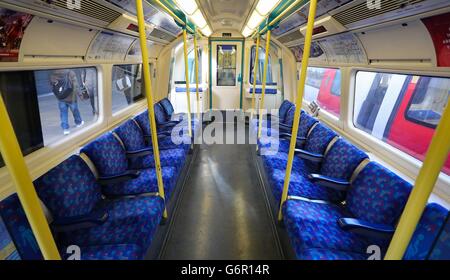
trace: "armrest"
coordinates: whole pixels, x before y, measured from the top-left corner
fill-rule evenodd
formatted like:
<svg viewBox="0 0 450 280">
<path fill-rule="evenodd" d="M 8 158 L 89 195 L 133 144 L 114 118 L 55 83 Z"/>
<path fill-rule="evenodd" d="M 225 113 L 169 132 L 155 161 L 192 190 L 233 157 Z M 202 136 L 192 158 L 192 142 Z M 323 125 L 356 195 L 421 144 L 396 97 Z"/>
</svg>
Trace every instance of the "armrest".
<svg viewBox="0 0 450 280">
<path fill-rule="evenodd" d="M 286 125 L 288 124 L 280 123 L 279 122 L 279 127 L 287 130 L 292 130 L 292 126 Z"/>
<path fill-rule="evenodd" d="M 112 176 L 100 177 L 98 178 L 98 182 L 102 185 L 108 185 L 115 184 L 134 179 L 138 178 L 140 175 L 140 171 L 136 170 L 129 170 L 121 174 Z"/>
<path fill-rule="evenodd" d="M 279 137 L 285 139 L 290 140 L 292 138 L 292 134 L 290 133 L 284 132 L 280 132 Z M 307 139 L 304 137 L 298 137 L 296 138 L 297 142 L 302 142 L 302 143 L 306 141 Z"/>
<path fill-rule="evenodd" d="M 148 147 L 146 148 L 134 151 L 127 151 L 126 154 L 128 158 L 134 158 L 141 157 L 153 154 L 153 149 L 152 147 Z"/>
<path fill-rule="evenodd" d="M 395 232 L 395 228 L 392 226 L 384 224 L 379 224 L 371 223 L 366 221 L 350 218 L 342 218 L 338 220 L 339 226 L 344 230 L 358 234 L 372 237 L 377 238 L 390 239 Z"/>
<path fill-rule="evenodd" d="M 60 218 L 53 221 L 51 225 L 53 230 L 57 232 L 71 231 L 79 229 L 93 227 L 101 225 L 108 219 L 109 215 L 105 210 L 94 212 L 87 215 L 73 217 L 65 218 Z"/>
<path fill-rule="evenodd" d="M 317 184 L 317 185 L 333 189 L 340 191 L 347 191 L 351 184 L 349 181 L 334 178 L 317 174 L 309 174 L 308 177 L 311 181 Z"/>
<path fill-rule="evenodd" d="M 310 152 L 300 149 L 295 149 L 295 154 L 299 156 L 300 158 L 311 161 L 312 162 L 320 163 L 323 161 L 324 157 L 322 154 L 318 154 Z"/>
</svg>

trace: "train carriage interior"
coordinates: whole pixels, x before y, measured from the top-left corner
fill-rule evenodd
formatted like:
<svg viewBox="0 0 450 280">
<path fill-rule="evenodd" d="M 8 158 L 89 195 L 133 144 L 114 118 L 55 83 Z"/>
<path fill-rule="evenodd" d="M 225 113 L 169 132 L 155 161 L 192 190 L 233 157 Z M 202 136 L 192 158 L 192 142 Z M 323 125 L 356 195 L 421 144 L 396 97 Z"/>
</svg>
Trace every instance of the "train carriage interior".
<svg viewBox="0 0 450 280">
<path fill-rule="evenodd" d="M 0 260 L 362 260 L 450 260 L 450 105 L 450 0 L 47 0 L 0 0 Z"/>
</svg>

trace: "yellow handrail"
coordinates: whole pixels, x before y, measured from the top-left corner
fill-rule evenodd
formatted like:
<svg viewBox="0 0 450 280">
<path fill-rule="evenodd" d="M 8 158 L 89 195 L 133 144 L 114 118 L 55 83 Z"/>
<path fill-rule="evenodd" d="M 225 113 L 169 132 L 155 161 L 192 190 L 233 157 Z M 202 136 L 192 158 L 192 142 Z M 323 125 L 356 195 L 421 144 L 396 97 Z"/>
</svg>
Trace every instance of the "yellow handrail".
<svg viewBox="0 0 450 280">
<path fill-rule="evenodd" d="M 190 93 L 189 69 L 188 60 L 188 54 L 187 37 L 187 33 L 186 29 L 183 29 L 184 52 L 185 71 L 186 87 L 187 104 L 188 114 L 188 126 L 189 136 L 192 137 L 192 127 L 191 114 Z"/>
<path fill-rule="evenodd" d="M 198 36 L 194 35 L 194 42 L 195 60 L 195 66 L 196 64 L 195 70 L 196 88 L 196 94 L 197 112 L 197 119 L 200 120 L 200 106 L 199 87 L 199 65 L 198 48 L 197 37 Z"/>
<path fill-rule="evenodd" d="M 255 54 L 254 67 L 254 73 L 253 77 L 254 77 L 253 85 L 253 89 L 251 111 L 251 115 L 250 119 L 252 120 L 255 109 L 256 87 L 257 81 L 257 74 L 259 63 L 259 57 L 260 39 L 260 35 L 258 34 L 257 38 Z"/>
<path fill-rule="evenodd" d="M 430 196 L 432 192 L 441 170 L 447 159 L 448 154 L 450 150 L 450 104 L 447 104 L 446 108 L 433 138 L 419 174 L 416 180 L 415 185 L 409 198 L 396 230 L 385 257 L 386 260 L 401 260 L 406 250 Z"/>
<path fill-rule="evenodd" d="M 16 187 L 18 196 L 39 246 L 43 255 L 46 260 L 61 260 L 57 247 L 40 203 L 30 175 L 24 159 L 12 125 L 4 101 L 0 92 L 0 126 L 1 130 L 0 137 L 0 151 L 6 165 L 10 173 L 12 180 Z"/>
<path fill-rule="evenodd" d="M 307 30 L 305 40 L 303 56 L 301 65 L 301 69 L 300 80 L 298 84 L 298 90 L 296 102 L 296 107 L 291 139 L 287 166 L 286 171 L 283 191 L 282 196 L 280 203 L 280 207 L 278 215 L 278 219 L 281 221 L 283 218 L 282 212 L 282 208 L 284 203 L 287 199 L 288 194 L 293 162 L 300 120 L 302 103 L 304 94 L 306 80 L 307 70 L 311 48 L 312 38 L 315 19 L 317 4 L 317 0 L 311 0 L 308 18 Z"/>
<path fill-rule="evenodd" d="M 151 127 L 152 141 L 155 165 L 156 169 L 157 177 L 158 188 L 159 194 L 164 201 L 165 205 L 165 193 L 160 160 L 159 146 L 156 126 L 156 122 L 154 112 L 153 101 L 152 84 L 150 76 L 150 67 L 148 50 L 147 45 L 147 41 L 145 29 L 145 22 L 143 10 L 142 0 L 136 0 L 136 6 L 138 22 L 140 43 L 142 54 L 143 72 L 145 84 L 146 97 L 148 108 L 148 113 Z M 163 218 L 167 218 L 168 215 L 166 205 L 164 208 Z"/>
<path fill-rule="evenodd" d="M 264 104 L 265 98 L 266 85 L 267 79 L 267 75 L 269 59 L 270 44 L 271 38 L 271 31 L 270 29 L 267 33 L 266 39 L 265 60 L 263 75 L 261 100 L 259 108 L 260 108 L 259 112 L 258 133 L 258 139 L 261 138 L 262 131 L 263 111 Z"/>
</svg>

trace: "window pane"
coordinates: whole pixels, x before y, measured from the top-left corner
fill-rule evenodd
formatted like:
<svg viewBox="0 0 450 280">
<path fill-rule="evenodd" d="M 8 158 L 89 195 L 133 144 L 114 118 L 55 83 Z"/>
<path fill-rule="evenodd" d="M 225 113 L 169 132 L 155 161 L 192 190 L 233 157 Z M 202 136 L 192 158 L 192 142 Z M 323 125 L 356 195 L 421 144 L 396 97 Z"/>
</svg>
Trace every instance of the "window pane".
<svg viewBox="0 0 450 280">
<path fill-rule="evenodd" d="M 265 49 L 261 47 L 259 48 L 258 57 L 258 62 L 257 81 L 256 79 L 257 84 L 262 84 L 261 76 L 262 77 L 263 76 L 265 60 Z M 254 58 L 256 54 L 256 46 L 252 46 L 251 52 L 250 69 L 250 83 L 253 84 L 254 80 L 253 81 L 254 71 Z M 274 82 L 273 79 L 273 75 L 271 61 L 271 57 L 269 54 L 269 59 L 267 77 L 267 83 L 269 84 Z"/>
<path fill-rule="evenodd" d="M 35 86 L 35 80 L 33 71 L 22 71 L 20 72 L 4 72 L 0 73 L 0 91 L 20 145 L 24 155 L 27 155 L 43 146 L 43 138 L 42 134 L 38 103 L 38 98 Z M 0 167 L 5 166 L 0 154 Z"/>
<path fill-rule="evenodd" d="M 112 75 L 112 112 L 114 113 L 119 111 L 131 105 L 144 98 L 144 95 L 142 91 L 142 64 L 135 64 L 133 65 L 117 65 L 113 66 Z"/>
<path fill-rule="evenodd" d="M 188 55 L 189 75 L 190 82 L 191 84 L 195 84 L 196 83 L 195 74 L 195 54 L 193 49 Z M 202 70 L 202 65 L 201 60 L 202 62 L 202 54 L 201 50 L 199 50 L 198 58 L 199 62 L 198 69 L 199 76 L 198 74 L 199 82 L 200 84 L 202 81 L 202 74 L 201 76 Z"/>
<path fill-rule="evenodd" d="M 356 76 L 354 115 L 354 126 L 418 159 L 423 160 L 433 137 L 435 129 L 441 118 L 444 109 L 447 103 L 450 90 L 450 79 L 446 78 L 416 76 L 385 73 L 366 72 L 360 71 Z M 444 172 L 450 175 L 450 157 L 444 168 Z"/>
<path fill-rule="evenodd" d="M 83 68 L 63 69 L 34 71 L 35 80 L 39 103 L 39 109 L 41 118 L 42 130 L 45 145 L 55 142 L 71 132 L 81 129 L 81 127 L 94 123 L 97 119 L 98 98 L 97 71 L 95 67 Z"/>
<path fill-rule="evenodd" d="M 340 107 L 341 85 L 341 73 L 339 69 L 324 68 L 308 67 L 305 90 L 304 99 L 309 102 L 315 101 L 322 109 L 333 114 L 338 117 L 340 116 Z"/>
<path fill-rule="evenodd" d="M 236 86 L 236 49 L 237 51 L 236 45 L 217 45 L 217 86 Z"/>
</svg>

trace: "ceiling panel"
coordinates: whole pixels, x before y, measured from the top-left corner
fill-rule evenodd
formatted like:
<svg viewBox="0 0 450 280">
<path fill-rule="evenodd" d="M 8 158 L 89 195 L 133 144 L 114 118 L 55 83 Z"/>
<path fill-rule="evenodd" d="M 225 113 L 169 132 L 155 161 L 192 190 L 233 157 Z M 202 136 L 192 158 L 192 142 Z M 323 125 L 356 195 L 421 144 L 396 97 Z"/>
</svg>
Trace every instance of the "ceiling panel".
<svg viewBox="0 0 450 280">
<path fill-rule="evenodd" d="M 204 13 L 213 30 L 215 31 L 223 29 L 230 29 L 235 30 L 240 32 L 245 24 L 248 16 L 255 4 L 256 0 L 197 0 L 199 6 Z"/>
</svg>

